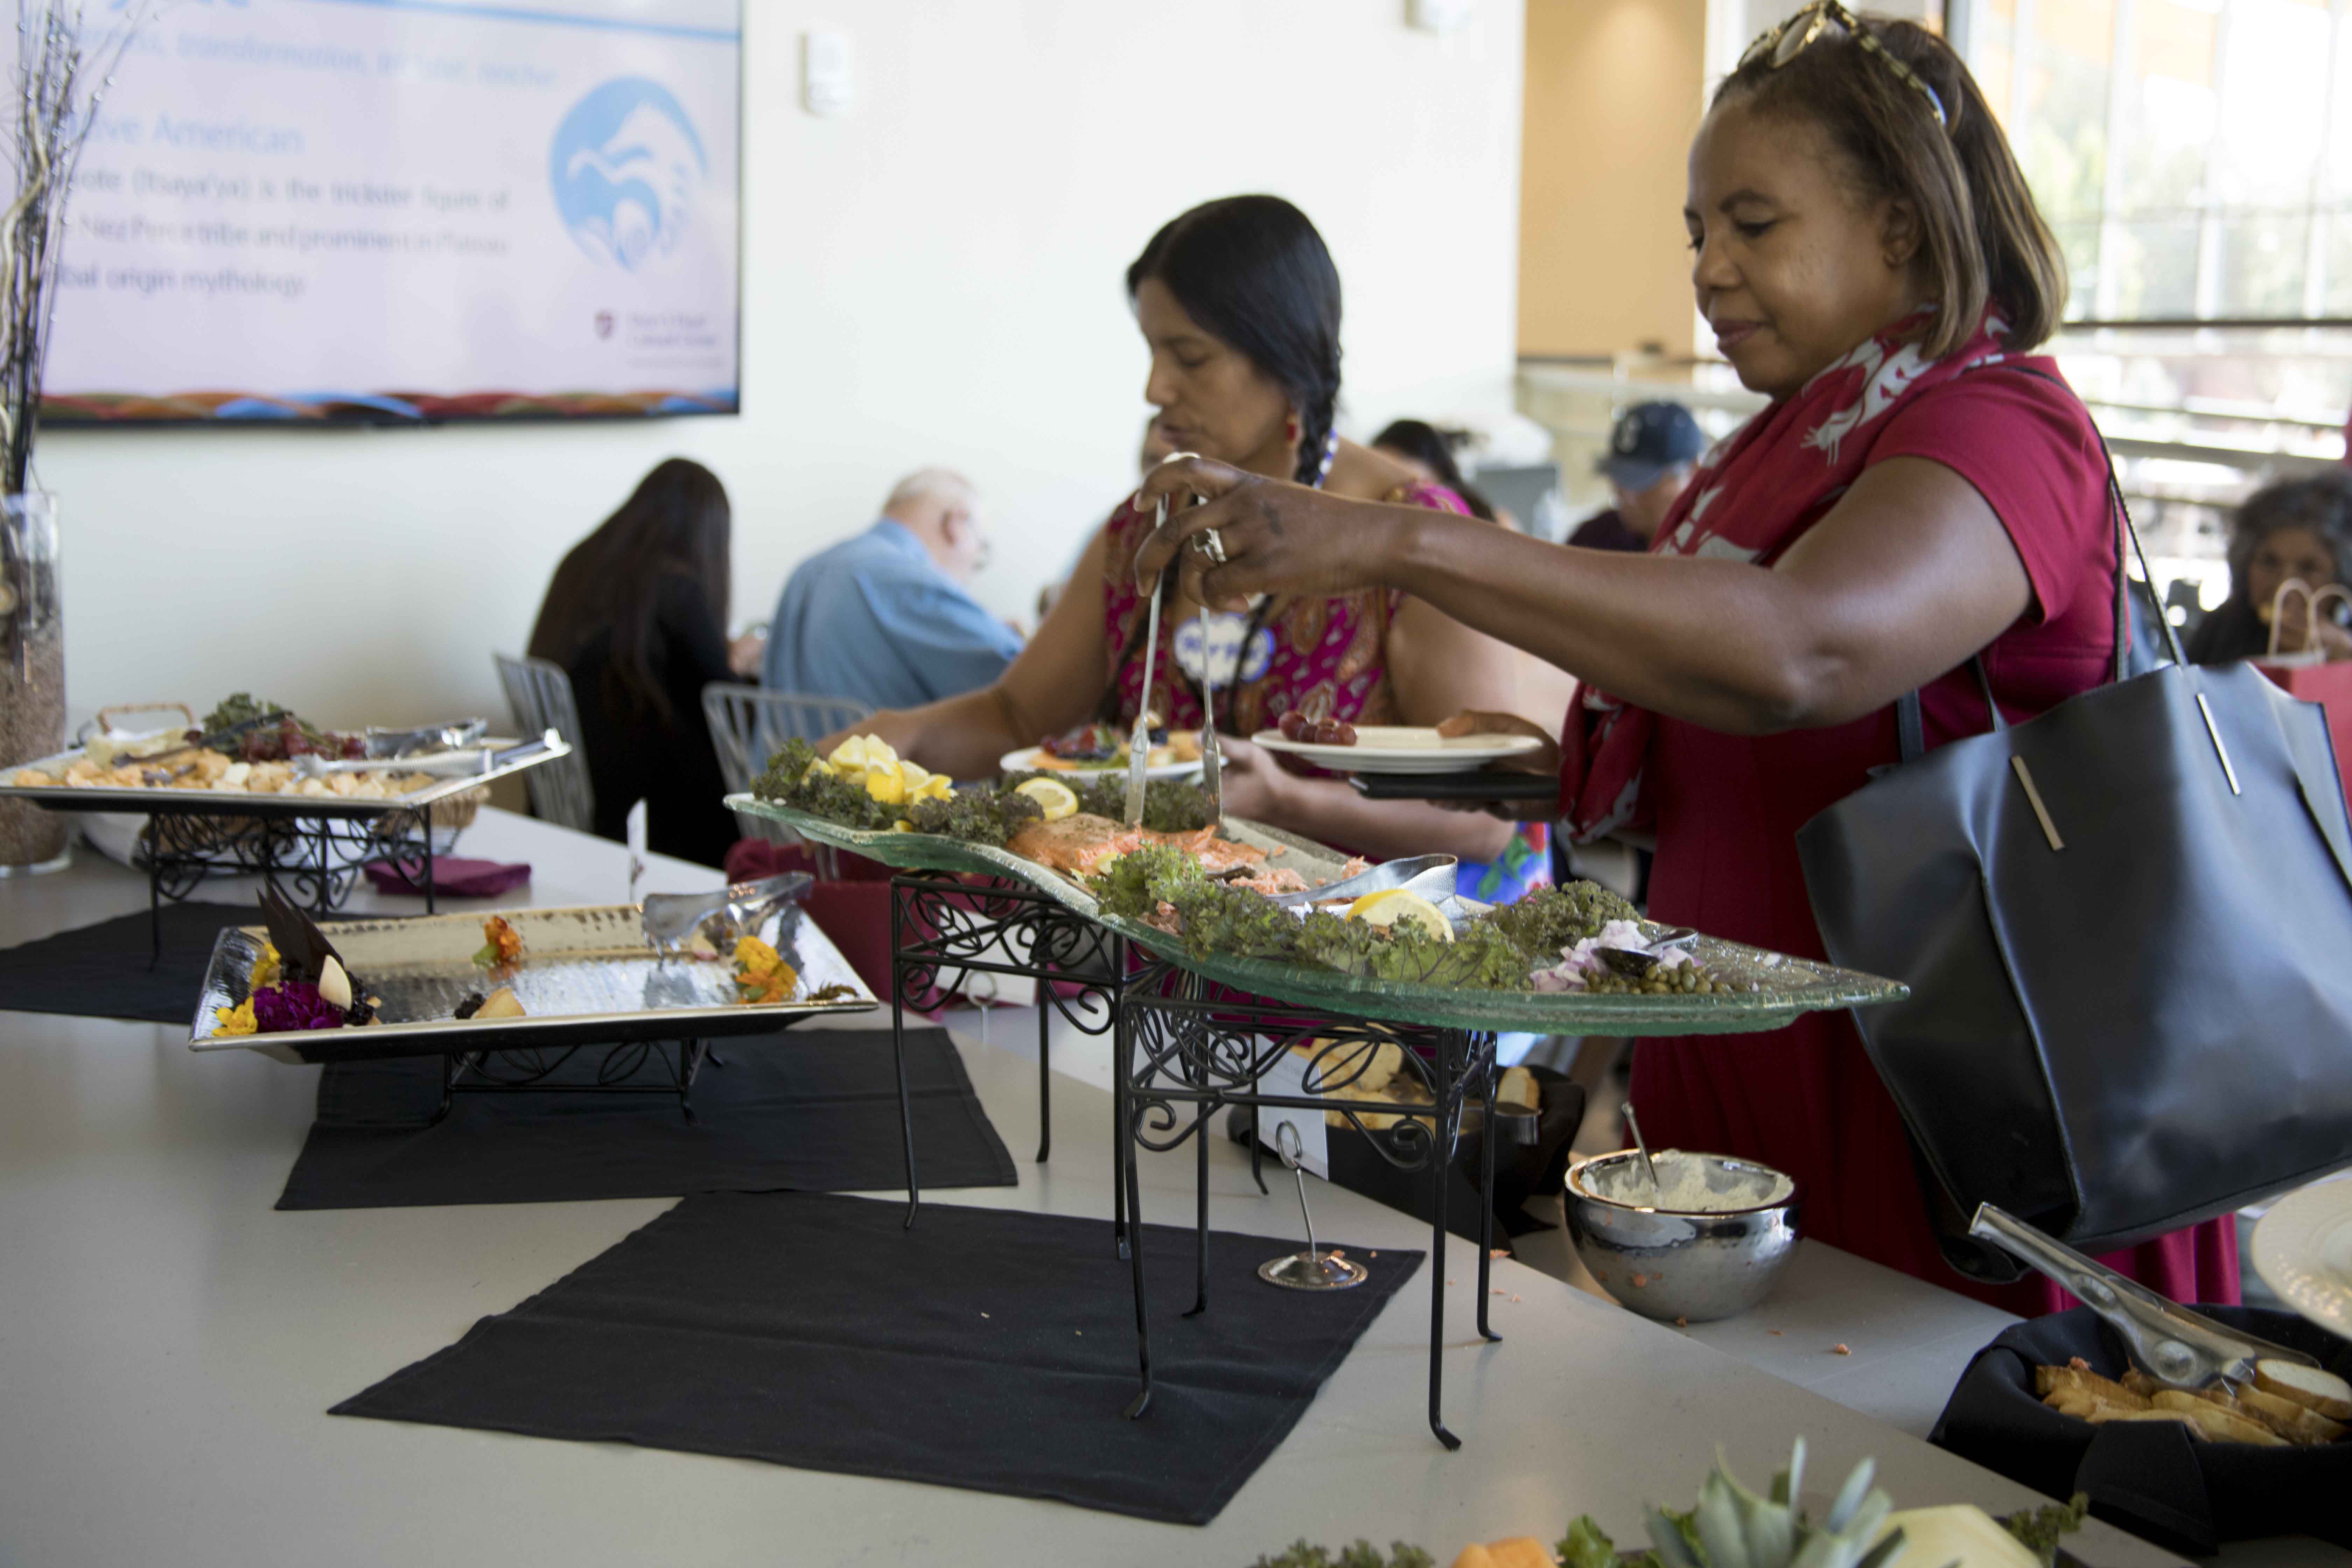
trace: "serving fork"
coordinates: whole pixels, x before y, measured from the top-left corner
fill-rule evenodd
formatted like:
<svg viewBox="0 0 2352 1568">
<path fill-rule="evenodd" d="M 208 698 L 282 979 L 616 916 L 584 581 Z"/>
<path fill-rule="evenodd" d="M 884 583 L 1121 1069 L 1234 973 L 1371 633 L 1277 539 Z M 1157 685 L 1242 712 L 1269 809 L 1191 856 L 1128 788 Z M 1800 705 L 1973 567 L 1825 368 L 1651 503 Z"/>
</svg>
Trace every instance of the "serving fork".
<svg viewBox="0 0 2352 1568">
<path fill-rule="evenodd" d="M 1143 816 L 1150 745 L 1151 698 L 1162 597 L 1168 573 L 1163 571 L 1153 584 L 1150 604 L 1145 649 L 1144 679 L 1129 741 L 1129 759 L 1125 816 L 1127 826 L 1139 826 Z M 1163 494 L 1157 501 L 1153 535 L 1167 522 L 1169 500 Z"/>
</svg>

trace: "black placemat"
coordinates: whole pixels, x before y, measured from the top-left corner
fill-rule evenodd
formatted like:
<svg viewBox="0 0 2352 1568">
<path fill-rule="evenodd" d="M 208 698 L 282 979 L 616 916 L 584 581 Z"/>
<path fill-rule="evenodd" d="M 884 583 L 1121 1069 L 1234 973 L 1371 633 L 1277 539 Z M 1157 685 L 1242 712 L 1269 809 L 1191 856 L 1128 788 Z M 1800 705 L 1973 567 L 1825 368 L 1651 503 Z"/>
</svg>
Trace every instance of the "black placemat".
<svg viewBox="0 0 2352 1568">
<path fill-rule="evenodd" d="M 1299 1247 L 1297 1240 L 1211 1233 L 1209 1310 L 1186 1320 L 1192 1295 L 1192 1232 L 1149 1226 L 1155 1395 L 1142 1419 L 1122 1414 L 1139 1385 L 1129 1268 L 1114 1256 L 1107 1221 L 929 1205 L 910 1232 L 896 1203 L 772 1193 L 694 1196 L 514 1310 L 479 1321 L 459 1342 L 334 1407 L 333 1413 L 751 1458 L 793 1466 L 1037 1497 L 1173 1522 L 1206 1524 L 1277 1446 L 1380 1309 L 1415 1271 L 1420 1252 L 1345 1248 L 1373 1271 L 1364 1287 L 1318 1295 L 1279 1289 L 1255 1277 L 1257 1264 Z"/>
<path fill-rule="evenodd" d="M 460 1093 L 441 1123 L 425 1126 L 440 1099 L 442 1058 L 405 1058 L 331 1065 L 321 1070 L 316 1119 L 276 1207 L 307 1209 L 588 1200 L 726 1191 L 869 1191 L 904 1186 L 904 1155 L 890 1036 L 884 1031 L 794 1029 L 717 1042 L 718 1061 L 704 1067 L 692 1086 L 692 1123 L 669 1094 Z M 979 1102 L 945 1029 L 908 1029 L 906 1048 L 919 1180 L 924 1188 L 1014 1184 L 1014 1163 Z M 577 1051 L 557 1080 L 592 1081 L 608 1047 Z M 633 1081 L 666 1081 L 649 1060 Z"/>
<path fill-rule="evenodd" d="M 262 923 L 260 910 L 252 905 L 183 901 L 162 906 L 162 956 L 149 968 L 154 950 L 148 910 L 142 910 L 0 950 L 0 1009 L 190 1025 L 201 996 L 205 970 L 221 928 Z"/>
<path fill-rule="evenodd" d="M 2222 1542 L 2304 1533 L 2352 1548 L 2352 1440 L 2320 1447 L 2275 1447 L 2195 1440 L 2177 1423 L 2112 1422 L 2095 1426 L 2049 1408 L 2032 1391 L 2032 1368 L 2083 1357 L 2095 1373 L 2116 1379 L 2131 1365 L 2119 1337 L 2088 1309 L 2080 1308 L 2014 1324 L 1974 1357 L 1939 1418 L 1929 1441 L 2054 1498 L 2086 1491 L 2094 1514 L 2131 1532 L 2190 1555 L 2210 1555 Z M 2352 1374 L 2352 1345 L 2291 1312 L 2202 1305 L 2196 1310 L 2224 1324 L 2312 1354 L 2339 1375 Z"/>
</svg>

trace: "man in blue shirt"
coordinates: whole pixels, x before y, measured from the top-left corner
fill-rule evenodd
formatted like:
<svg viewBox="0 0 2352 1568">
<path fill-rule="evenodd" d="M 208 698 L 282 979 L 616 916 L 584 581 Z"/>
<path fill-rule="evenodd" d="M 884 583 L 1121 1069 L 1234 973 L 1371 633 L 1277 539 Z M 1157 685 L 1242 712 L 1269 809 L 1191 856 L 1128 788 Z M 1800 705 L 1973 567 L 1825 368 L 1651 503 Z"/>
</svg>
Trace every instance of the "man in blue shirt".
<svg viewBox="0 0 2352 1568">
<path fill-rule="evenodd" d="M 986 547 L 976 516 L 976 494 L 964 478 L 944 469 L 925 469 L 898 482 L 883 506 L 881 518 L 864 532 L 809 557 L 792 574 L 781 595 L 769 632 L 761 676 L 765 688 L 806 695 L 853 699 L 879 710 L 909 708 L 982 688 L 993 682 L 1022 647 L 1020 636 L 975 601 L 966 587 L 985 563 Z"/>
</svg>

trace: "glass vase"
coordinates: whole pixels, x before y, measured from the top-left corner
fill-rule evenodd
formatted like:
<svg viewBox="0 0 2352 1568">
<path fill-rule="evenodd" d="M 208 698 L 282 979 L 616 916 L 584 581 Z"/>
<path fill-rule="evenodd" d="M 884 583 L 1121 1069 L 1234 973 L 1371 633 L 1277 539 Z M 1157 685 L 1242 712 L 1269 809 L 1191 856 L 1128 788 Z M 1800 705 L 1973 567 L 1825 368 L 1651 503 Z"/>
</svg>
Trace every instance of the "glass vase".
<svg viewBox="0 0 2352 1568">
<path fill-rule="evenodd" d="M 42 491 L 0 496 L 0 767 L 9 768 L 63 751 L 66 745 L 62 626 L 58 579 L 58 536 L 54 497 Z M 0 877 L 36 875 L 62 868 L 71 862 L 68 817 L 19 800 L 0 800 Z"/>
</svg>

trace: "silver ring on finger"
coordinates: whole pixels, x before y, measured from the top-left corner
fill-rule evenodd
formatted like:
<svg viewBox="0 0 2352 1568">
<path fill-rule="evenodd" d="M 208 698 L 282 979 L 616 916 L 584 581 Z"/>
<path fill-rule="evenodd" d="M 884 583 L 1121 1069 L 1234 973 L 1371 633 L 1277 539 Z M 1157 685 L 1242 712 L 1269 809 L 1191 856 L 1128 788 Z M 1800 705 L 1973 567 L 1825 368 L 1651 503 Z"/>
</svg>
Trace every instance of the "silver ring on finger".
<svg viewBox="0 0 2352 1568">
<path fill-rule="evenodd" d="M 1208 528 L 1198 536 L 1202 550 L 1216 563 L 1222 565 L 1227 562 L 1227 554 L 1216 528 Z"/>
</svg>

